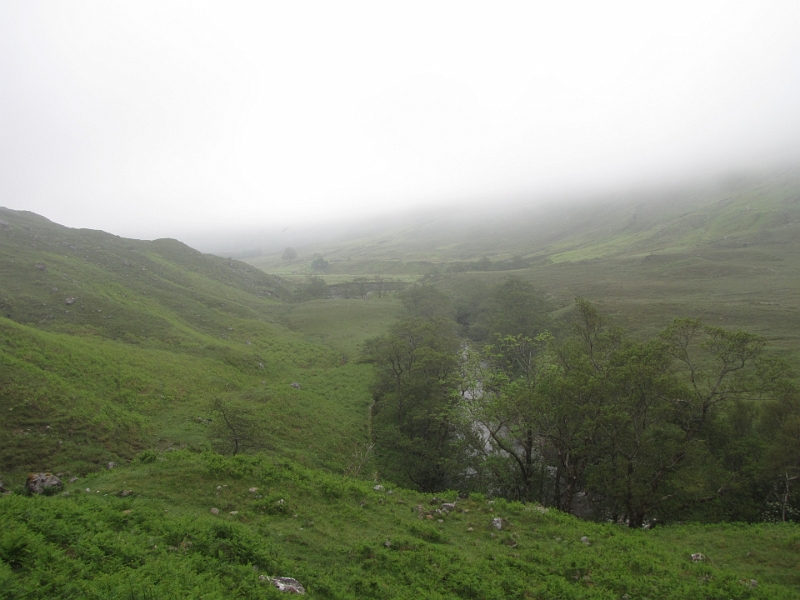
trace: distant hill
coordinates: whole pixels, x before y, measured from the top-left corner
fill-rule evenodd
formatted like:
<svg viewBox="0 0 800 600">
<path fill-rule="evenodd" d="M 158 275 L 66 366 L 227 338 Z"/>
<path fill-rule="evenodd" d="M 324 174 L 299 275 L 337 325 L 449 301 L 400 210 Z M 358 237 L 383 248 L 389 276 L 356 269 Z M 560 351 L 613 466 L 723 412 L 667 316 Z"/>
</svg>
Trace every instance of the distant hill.
<svg viewBox="0 0 800 600">
<path fill-rule="evenodd" d="M 800 346 L 800 174 L 795 170 L 767 176 L 741 177 L 662 189 L 647 189 L 557 205 L 515 208 L 471 216 L 468 208 L 427 218 L 421 213 L 415 221 L 374 234 L 332 244 L 296 248 L 300 258 L 287 264 L 278 254 L 266 254 L 246 261 L 268 272 L 296 278 L 312 272 L 309 264 L 315 255 L 324 256 L 332 268 L 328 280 L 377 275 L 413 279 L 425 276 L 454 293 L 475 279 L 491 282 L 514 276 L 530 280 L 564 307 L 577 295 L 585 296 L 630 329 L 650 335 L 678 316 L 699 316 L 711 323 L 747 329 L 762 334 L 788 352 Z"/>
</svg>

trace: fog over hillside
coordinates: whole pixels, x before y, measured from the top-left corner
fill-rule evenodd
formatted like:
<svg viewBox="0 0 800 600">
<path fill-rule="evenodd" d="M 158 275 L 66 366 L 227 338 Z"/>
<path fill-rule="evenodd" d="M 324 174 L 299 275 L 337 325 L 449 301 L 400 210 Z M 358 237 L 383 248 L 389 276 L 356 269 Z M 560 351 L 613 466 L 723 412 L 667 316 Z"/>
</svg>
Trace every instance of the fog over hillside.
<svg viewBox="0 0 800 600">
<path fill-rule="evenodd" d="M 364 217 L 349 214 L 321 222 L 311 217 L 305 222 L 291 226 L 218 228 L 190 234 L 183 240 L 202 251 L 243 258 L 281 252 L 287 247 L 304 248 L 314 252 L 329 252 L 349 241 L 402 232 L 415 236 L 421 241 L 430 238 L 438 245 L 445 246 L 469 239 L 497 237 L 503 247 L 511 236 L 554 240 L 569 231 L 582 230 L 582 235 L 602 234 L 604 216 L 615 222 L 626 211 L 635 210 L 638 228 L 654 226 L 659 219 L 663 221 L 698 208 L 703 202 L 718 200 L 721 194 L 738 192 L 783 181 L 796 183 L 800 178 L 800 166 L 765 170 L 743 170 L 712 176 L 677 179 L 669 182 L 656 180 L 582 193 L 568 192 L 492 199 L 488 200 L 399 209 L 393 213 Z"/>
<path fill-rule="evenodd" d="M 620 3 L 281 2 L 184 4 L 156 2 L 97 4 L 32 3 L 11 0 L 0 7 L 0 206 L 35 212 L 71 227 L 88 227 L 136 238 L 174 237 L 215 252 L 328 240 L 358 223 L 358 232 L 425 215 L 481 214 L 508 207 L 529 209 L 577 197 L 595 199 L 692 180 L 782 168 L 800 163 L 800 7 L 796 2 Z"/>
</svg>

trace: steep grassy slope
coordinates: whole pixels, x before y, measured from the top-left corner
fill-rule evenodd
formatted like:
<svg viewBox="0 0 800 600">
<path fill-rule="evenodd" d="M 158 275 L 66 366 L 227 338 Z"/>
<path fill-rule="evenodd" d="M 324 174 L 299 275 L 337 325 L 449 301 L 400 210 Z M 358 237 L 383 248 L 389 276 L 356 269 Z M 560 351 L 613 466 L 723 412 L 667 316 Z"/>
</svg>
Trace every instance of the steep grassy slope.
<svg viewBox="0 0 800 600">
<path fill-rule="evenodd" d="M 31 469 L 82 473 L 112 461 L 117 463 L 154 444 L 161 447 L 208 443 L 209 402 L 217 396 L 235 405 L 253 407 L 266 426 L 271 449 L 308 463 L 343 470 L 355 445 L 364 441 L 370 367 L 346 361 L 356 346 L 335 349 L 316 338 L 295 318 L 292 332 L 283 323 L 288 306 L 278 300 L 292 293 L 282 281 L 242 263 L 199 253 L 172 239 L 149 242 L 122 239 L 102 232 L 66 229 L 33 214 L 0 210 L 0 415 L 0 472 L 15 479 Z M 385 321 L 380 311 L 365 312 L 360 321 L 373 333 L 373 320 Z M 300 390 L 289 386 L 299 381 Z"/>
<path fill-rule="evenodd" d="M 373 484 L 306 469 L 290 461 L 243 456 L 231 458 L 180 451 L 158 455 L 147 452 L 135 466 L 94 475 L 70 485 L 68 497 L 0 497 L 0 588 L 6 598 L 49 597 L 74 598 L 266 598 L 282 596 L 258 576 L 294 577 L 304 585 L 311 598 L 667 598 L 795 598 L 800 591 L 797 565 L 800 558 L 800 534 L 796 525 L 674 527 L 634 532 L 615 525 L 590 523 L 537 507 L 475 497 L 457 500 L 455 511 L 439 515 L 440 501 L 405 490 L 373 490 Z M 691 554 L 700 552 L 706 558 L 693 563 Z M 492 526 L 499 517 L 502 529 Z"/>
</svg>

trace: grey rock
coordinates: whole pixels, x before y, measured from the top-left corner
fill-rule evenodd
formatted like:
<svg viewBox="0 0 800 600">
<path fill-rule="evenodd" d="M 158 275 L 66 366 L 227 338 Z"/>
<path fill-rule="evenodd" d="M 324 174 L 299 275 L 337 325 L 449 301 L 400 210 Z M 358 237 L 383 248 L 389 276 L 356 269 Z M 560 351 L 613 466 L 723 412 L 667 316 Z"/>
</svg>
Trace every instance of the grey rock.
<svg viewBox="0 0 800 600">
<path fill-rule="evenodd" d="M 63 485 L 62 481 L 57 477 L 51 473 L 30 473 L 26 482 L 26 487 L 30 492 L 34 494 L 53 493 L 62 489 Z"/>
<path fill-rule="evenodd" d="M 503 528 L 503 519 L 499 517 L 497 517 L 492 520 L 492 525 L 495 529 L 500 530 Z"/>
<path fill-rule="evenodd" d="M 270 583 L 283 592 L 298 594 L 302 595 L 305 594 L 305 589 L 296 579 L 288 577 L 269 578 Z"/>
<path fill-rule="evenodd" d="M 293 382 L 289 385 L 292 387 L 299 390 L 300 388 L 301 390 L 301 385 L 297 382 Z"/>
</svg>

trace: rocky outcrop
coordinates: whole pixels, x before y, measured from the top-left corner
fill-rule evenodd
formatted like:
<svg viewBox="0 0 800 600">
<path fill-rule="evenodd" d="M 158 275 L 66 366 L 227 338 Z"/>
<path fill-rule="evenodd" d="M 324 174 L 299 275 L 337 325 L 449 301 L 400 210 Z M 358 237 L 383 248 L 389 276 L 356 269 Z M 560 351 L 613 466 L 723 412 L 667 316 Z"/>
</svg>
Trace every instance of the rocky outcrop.
<svg viewBox="0 0 800 600">
<path fill-rule="evenodd" d="M 305 589 L 296 579 L 288 577 L 282 577 L 270 578 L 264 575 L 259 576 L 259 580 L 264 581 L 268 581 L 273 585 L 283 592 L 298 594 L 305 594 Z"/>
<path fill-rule="evenodd" d="M 33 494 L 45 494 L 59 492 L 63 487 L 63 483 L 57 476 L 50 473 L 30 473 L 26 482 L 26 489 Z"/>
</svg>

